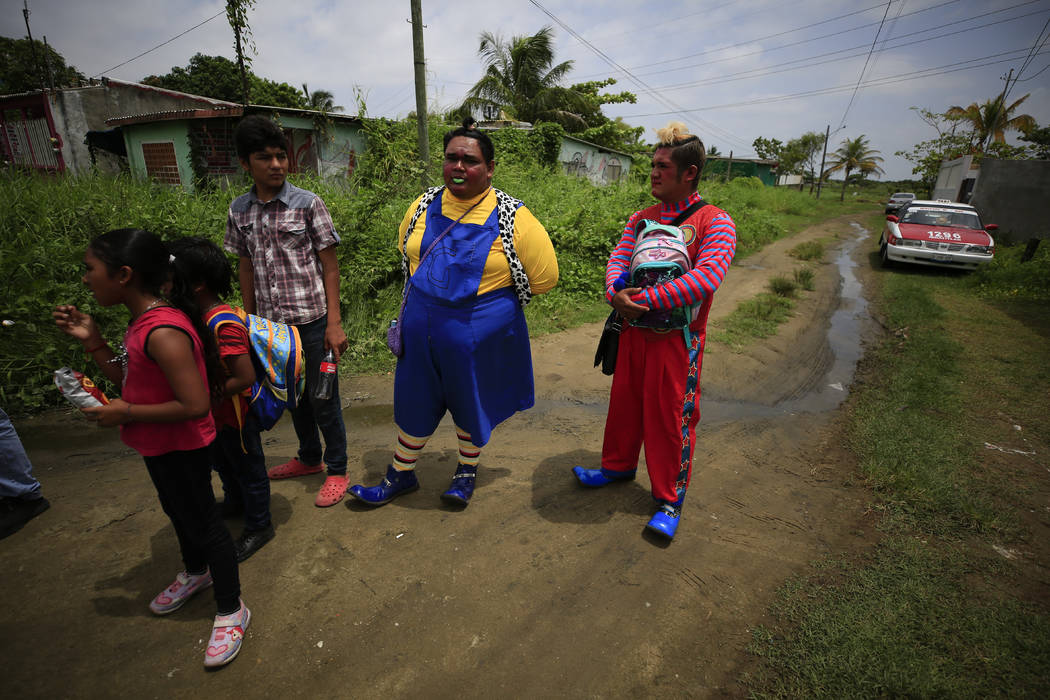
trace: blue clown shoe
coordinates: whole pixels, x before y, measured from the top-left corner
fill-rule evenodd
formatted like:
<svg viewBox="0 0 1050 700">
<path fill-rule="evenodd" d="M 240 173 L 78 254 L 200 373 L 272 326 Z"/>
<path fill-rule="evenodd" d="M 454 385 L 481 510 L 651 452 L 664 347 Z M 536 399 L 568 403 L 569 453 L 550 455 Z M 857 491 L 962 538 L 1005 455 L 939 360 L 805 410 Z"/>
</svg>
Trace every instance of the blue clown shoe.
<svg viewBox="0 0 1050 700">
<path fill-rule="evenodd" d="M 379 485 L 372 487 L 357 485 L 350 486 L 346 491 L 363 503 L 374 506 L 384 505 L 396 497 L 413 491 L 419 488 L 419 483 L 413 470 L 399 471 L 394 469 L 391 464 L 387 470 L 385 477 Z"/>
<path fill-rule="evenodd" d="M 455 473 L 454 477 L 448 490 L 441 495 L 442 500 L 451 504 L 466 506 L 474 492 L 477 467 L 459 464 Z"/>
<path fill-rule="evenodd" d="M 681 505 L 663 503 L 646 525 L 647 529 L 670 540 L 674 538 L 677 529 L 681 519 Z"/>
<path fill-rule="evenodd" d="M 581 466 L 575 466 L 572 471 L 580 483 L 584 486 L 594 488 L 605 486 L 616 481 L 620 481 L 633 480 L 637 470 L 619 471 L 608 470 L 603 468 L 595 469 L 588 469 Z"/>
</svg>

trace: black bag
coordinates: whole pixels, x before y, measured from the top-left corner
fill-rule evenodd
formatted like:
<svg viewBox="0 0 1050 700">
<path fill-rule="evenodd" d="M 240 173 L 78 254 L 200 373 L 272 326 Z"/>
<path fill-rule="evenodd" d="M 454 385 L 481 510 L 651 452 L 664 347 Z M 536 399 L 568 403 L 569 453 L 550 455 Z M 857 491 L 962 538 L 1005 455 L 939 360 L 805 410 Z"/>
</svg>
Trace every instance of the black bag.
<svg viewBox="0 0 1050 700">
<path fill-rule="evenodd" d="M 623 324 L 623 320 L 614 309 L 605 323 L 599 342 L 595 357 L 594 367 L 601 365 L 603 374 L 610 376 L 614 374 L 618 350 L 619 337 Z M 700 199 L 678 215 L 670 224 L 677 227 L 695 212 L 707 205 L 704 200 Z"/>
<path fill-rule="evenodd" d="M 594 361 L 595 368 L 601 365 L 602 373 L 609 376 L 614 374 L 617 356 L 619 338 L 622 327 L 622 319 L 614 309 L 606 321 L 599 342 Z"/>
</svg>

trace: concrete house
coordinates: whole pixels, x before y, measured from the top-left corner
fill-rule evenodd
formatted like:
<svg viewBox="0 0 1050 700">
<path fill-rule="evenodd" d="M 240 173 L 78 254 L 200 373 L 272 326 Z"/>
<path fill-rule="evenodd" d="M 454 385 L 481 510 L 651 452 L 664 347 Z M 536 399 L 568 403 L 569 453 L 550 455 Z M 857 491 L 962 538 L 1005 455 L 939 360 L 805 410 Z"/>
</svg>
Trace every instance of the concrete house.
<svg viewBox="0 0 1050 700">
<path fill-rule="evenodd" d="M 732 158 L 719 155 L 714 156 L 708 156 L 703 173 L 704 178 L 717 177 L 729 178 L 742 177 L 758 177 L 765 186 L 774 186 L 778 185 L 775 171 L 779 163 L 775 160 L 752 158 Z"/>
<path fill-rule="evenodd" d="M 559 157 L 563 170 L 567 174 L 587 178 L 597 186 L 619 181 L 627 177 L 633 161 L 631 154 L 618 151 L 582 140 L 567 134 L 562 137 Z"/>
<path fill-rule="evenodd" d="M 207 109 L 217 106 L 222 101 L 138 84 L 103 78 L 100 82 L 80 87 L 33 91 L 0 96 L 0 156 L 5 163 L 32 170 L 47 172 L 84 172 L 96 167 L 104 171 L 117 172 L 126 167 L 122 160 L 123 140 L 119 132 L 113 132 L 105 121 L 115 115 L 197 108 Z"/>
<path fill-rule="evenodd" d="M 1050 191 L 1050 160 L 1004 160 L 985 157 L 976 165 L 971 154 L 959 158 L 942 161 L 932 198 L 971 203 L 978 211 L 984 223 L 995 223 L 1000 227 L 993 235 L 997 243 L 1016 243 L 1050 238 L 1050 210 L 1045 203 L 1046 193 Z"/>
<path fill-rule="evenodd" d="M 297 109 L 254 105 L 244 106 L 235 103 L 218 101 L 207 108 L 189 108 L 110 117 L 106 124 L 122 129 L 130 169 L 132 173 L 192 191 L 194 181 L 200 178 L 227 180 L 241 171 L 233 141 L 233 131 L 240 117 L 251 114 L 262 114 L 275 120 L 284 130 L 289 142 L 289 172 L 312 172 L 324 177 L 346 177 L 353 171 L 358 155 L 364 150 L 366 143 L 360 120 L 351 116 Z"/>
<path fill-rule="evenodd" d="M 133 174 L 192 190 L 194 181 L 201 177 L 224 179 L 240 172 L 232 141 L 233 128 L 244 114 L 262 113 L 280 122 L 290 140 L 290 172 L 312 172 L 323 176 L 344 177 L 352 171 L 366 143 L 358 118 L 306 110 L 240 104 L 146 85 L 103 78 L 100 82 L 86 86 L 0 96 L 0 155 L 5 163 L 42 172 L 86 172 L 93 168 L 114 173 L 129 169 Z"/>
<path fill-rule="evenodd" d="M 569 134 L 562 134 L 558 159 L 564 173 L 587 178 L 593 183 L 599 186 L 624 179 L 629 174 L 633 159 L 632 155 L 585 141 Z M 478 127 L 483 130 L 492 131 L 506 128 L 526 131 L 530 131 L 533 127 L 531 123 L 512 120 L 500 112 L 500 118 L 478 121 Z"/>
</svg>

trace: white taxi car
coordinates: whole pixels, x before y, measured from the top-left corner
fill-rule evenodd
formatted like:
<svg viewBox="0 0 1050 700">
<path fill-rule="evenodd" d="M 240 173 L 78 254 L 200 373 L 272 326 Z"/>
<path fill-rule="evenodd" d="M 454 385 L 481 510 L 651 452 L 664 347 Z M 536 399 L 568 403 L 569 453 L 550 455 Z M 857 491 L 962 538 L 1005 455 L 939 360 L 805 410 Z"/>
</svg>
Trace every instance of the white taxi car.
<svg viewBox="0 0 1050 700">
<path fill-rule="evenodd" d="M 943 200 L 914 200 L 902 207 L 897 213 L 886 217 L 887 224 L 880 240 L 880 257 L 884 268 L 899 262 L 972 270 L 991 261 L 994 254 L 994 242 L 988 231 L 998 230 L 995 224 L 983 225 L 975 208 L 971 205 Z"/>
</svg>

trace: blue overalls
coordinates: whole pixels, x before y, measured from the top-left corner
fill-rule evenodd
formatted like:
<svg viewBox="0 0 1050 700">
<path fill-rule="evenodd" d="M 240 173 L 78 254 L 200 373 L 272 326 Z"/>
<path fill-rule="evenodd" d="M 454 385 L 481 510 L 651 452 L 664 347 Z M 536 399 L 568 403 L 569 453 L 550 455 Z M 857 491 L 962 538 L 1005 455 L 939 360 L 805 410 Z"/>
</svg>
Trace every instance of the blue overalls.
<svg viewBox="0 0 1050 700">
<path fill-rule="evenodd" d="M 401 323 L 404 352 L 396 367 L 394 393 L 394 418 L 399 428 L 410 435 L 422 437 L 432 435 L 447 409 L 458 427 L 470 433 L 472 443 L 480 448 L 488 442 L 493 428 L 516 412 L 530 408 L 534 403 L 534 388 L 530 346 L 524 314 L 512 287 L 503 288 L 478 296 L 477 291 L 490 250 L 499 233 L 496 207 L 482 225 L 458 223 L 429 253 L 408 282 L 411 286 Z M 440 196 L 426 210 L 426 226 L 420 249 L 421 253 L 454 221 L 442 214 Z"/>
</svg>

